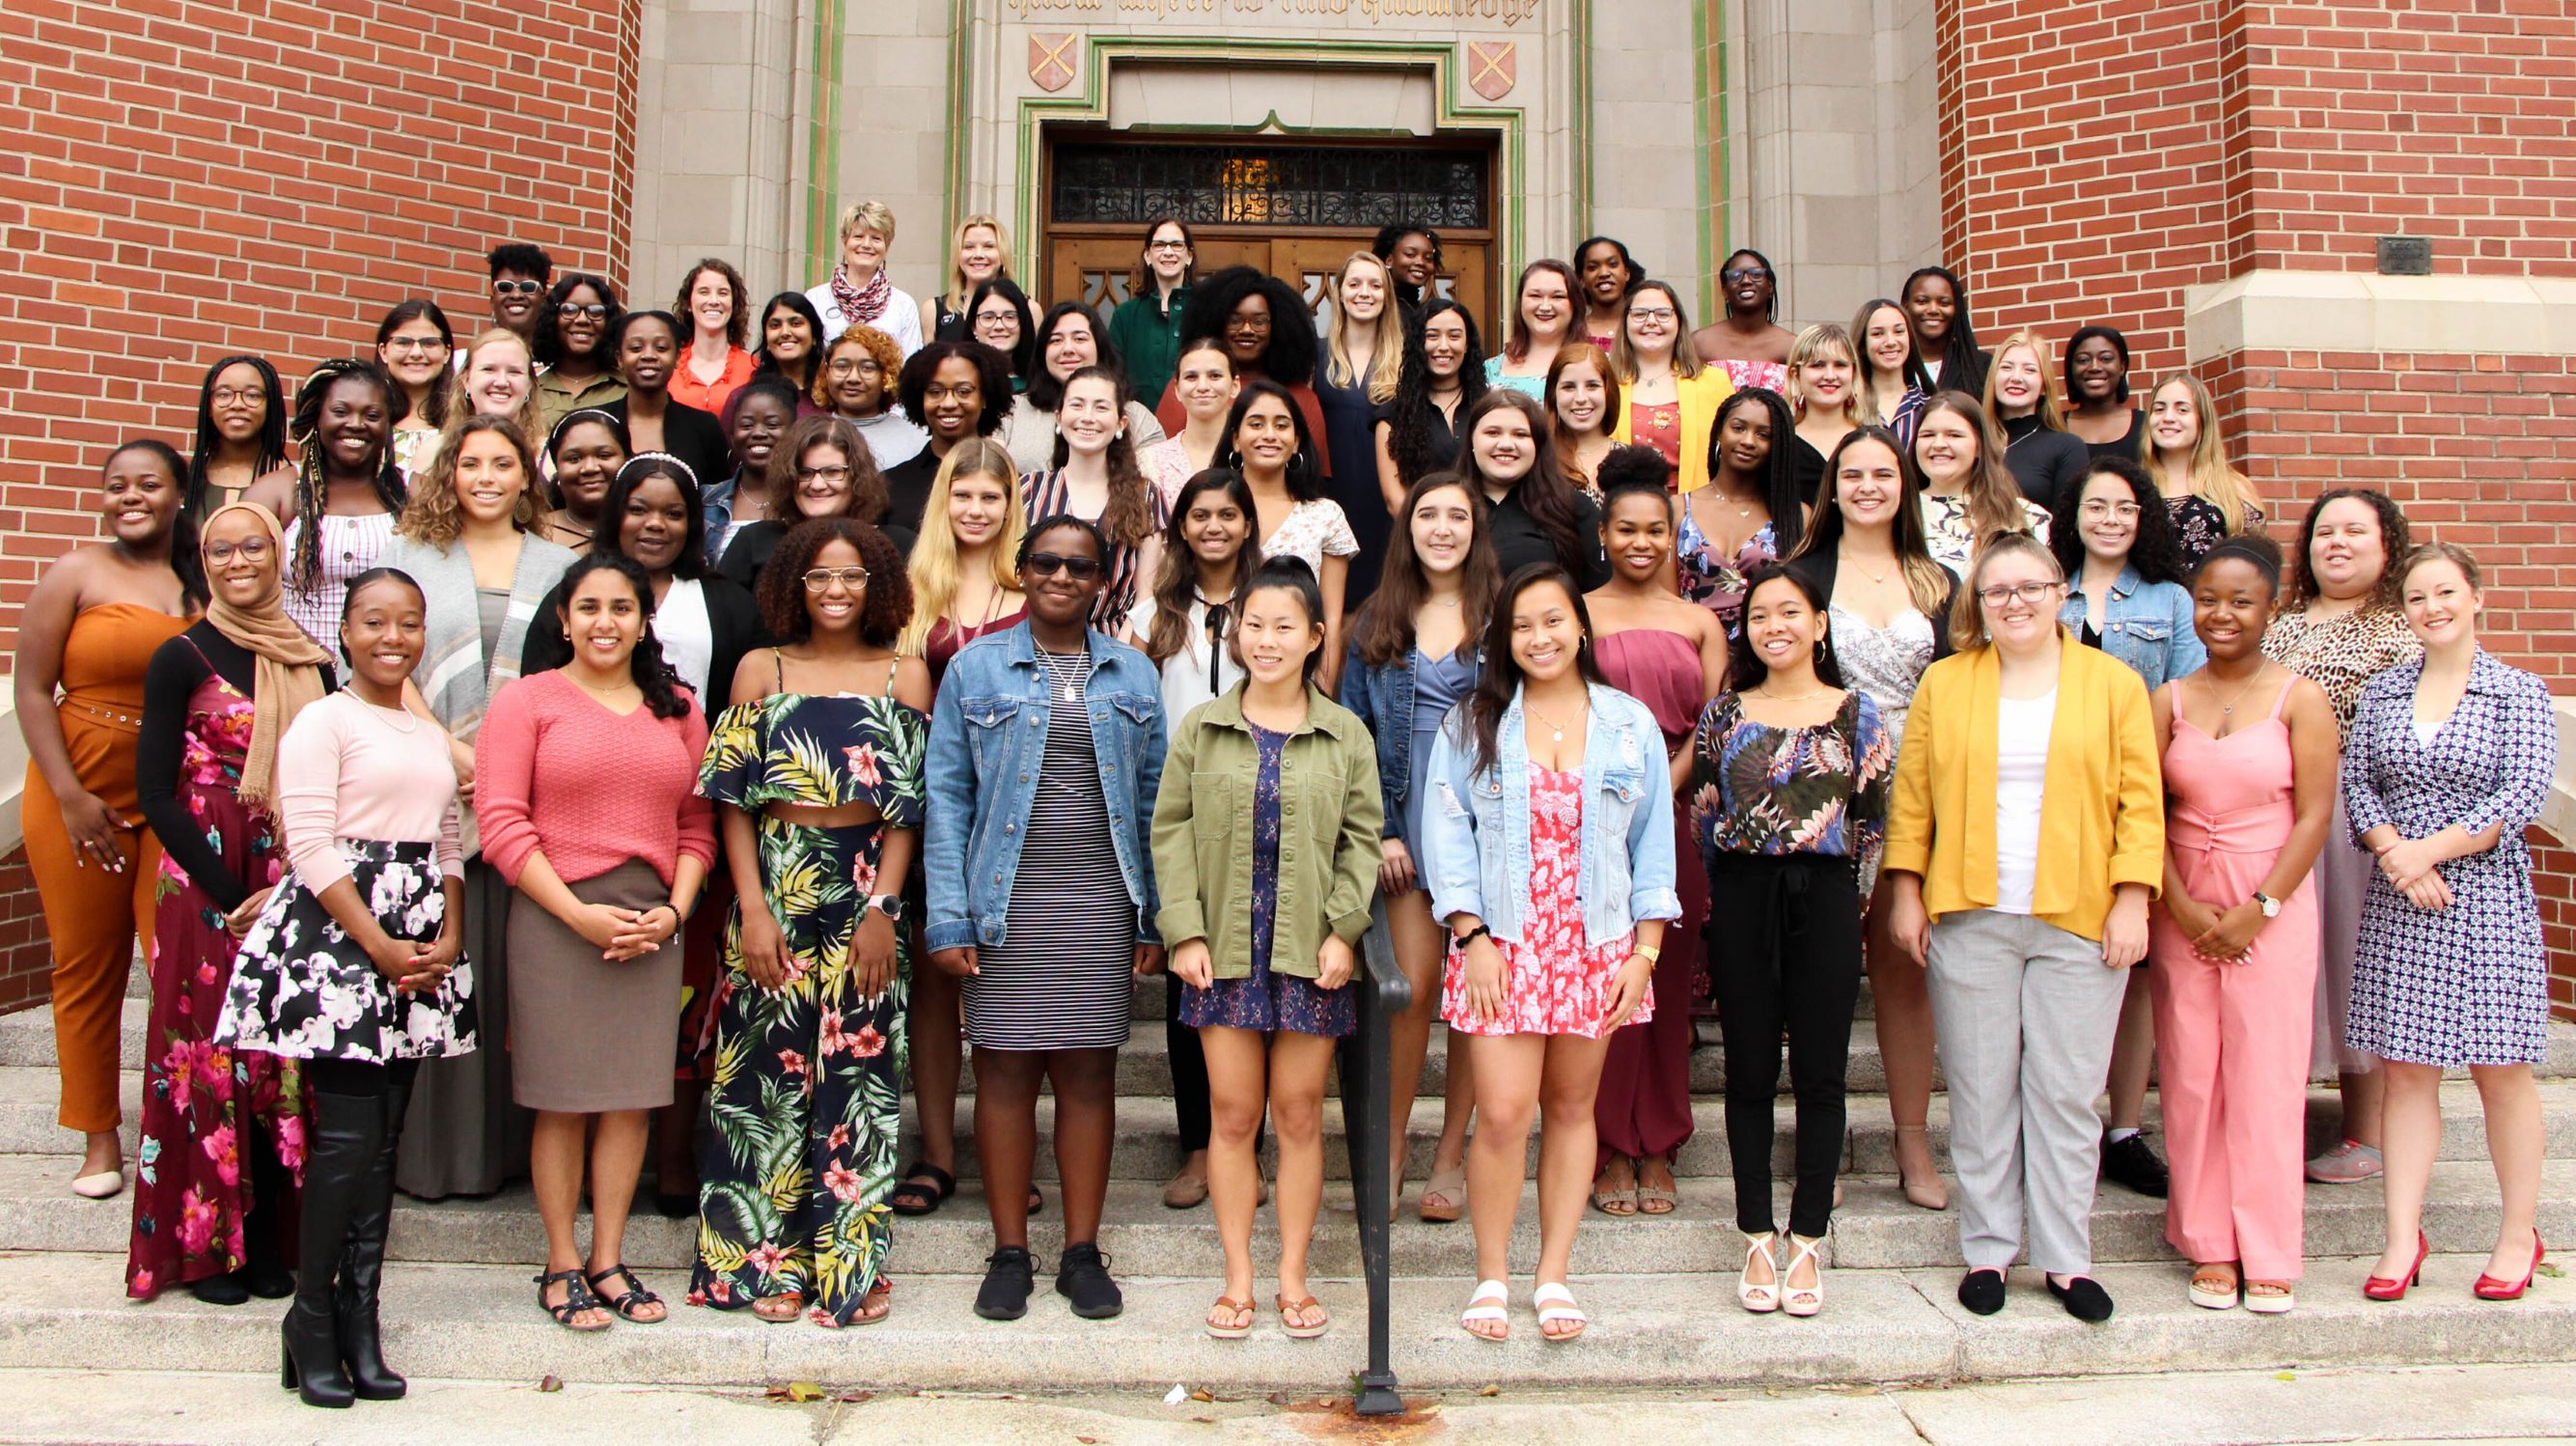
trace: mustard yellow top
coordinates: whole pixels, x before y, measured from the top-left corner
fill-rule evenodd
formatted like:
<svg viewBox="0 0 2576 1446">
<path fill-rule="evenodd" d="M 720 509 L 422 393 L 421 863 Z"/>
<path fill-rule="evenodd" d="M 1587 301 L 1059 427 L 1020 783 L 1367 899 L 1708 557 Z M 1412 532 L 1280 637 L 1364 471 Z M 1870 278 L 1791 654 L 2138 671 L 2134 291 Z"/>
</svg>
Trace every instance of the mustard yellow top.
<svg viewBox="0 0 2576 1446">
<path fill-rule="evenodd" d="M 2084 646 L 2061 629 L 2060 671 L 2045 779 L 2033 917 L 2098 942 L 2118 884 L 2139 884 L 2156 893 L 2162 877 L 2164 799 L 2149 697 L 2137 673 L 2110 655 Z M 1893 783 L 1884 869 L 1918 874 L 1930 917 L 1993 906 L 1998 896 L 1996 813 L 2000 661 L 1990 647 L 1946 657 L 1925 671 L 1912 701 Z"/>
<path fill-rule="evenodd" d="M 1675 377 L 1679 402 L 1679 455 L 1676 490 L 1685 494 L 1707 485 L 1710 479 L 1709 455 L 1718 409 L 1736 388 L 1721 363 L 1707 363 L 1697 377 Z M 1633 442 L 1631 407 L 1624 395 L 1610 434 L 1615 442 L 1623 444 Z M 1680 345 L 1690 345 L 1686 336 Z"/>
</svg>

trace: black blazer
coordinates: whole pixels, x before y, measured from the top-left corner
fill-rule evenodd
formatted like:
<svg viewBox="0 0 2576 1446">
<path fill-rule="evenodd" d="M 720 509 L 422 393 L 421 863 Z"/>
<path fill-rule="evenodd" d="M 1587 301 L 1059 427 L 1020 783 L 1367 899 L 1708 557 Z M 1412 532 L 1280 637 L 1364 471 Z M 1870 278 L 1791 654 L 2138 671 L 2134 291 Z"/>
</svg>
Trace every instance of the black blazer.
<svg viewBox="0 0 2576 1446">
<path fill-rule="evenodd" d="M 690 467 L 703 491 L 731 477 L 734 470 L 727 438 L 715 415 L 671 399 L 663 419 L 664 450 Z M 623 397 L 600 408 L 627 425 L 629 398 Z"/>
<path fill-rule="evenodd" d="M 1829 548 L 1801 555 L 1784 564 L 1784 569 L 1808 581 L 1830 606 L 1838 573 L 1838 559 L 1834 551 Z M 1961 586 L 1959 579 L 1945 571 L 1950 580 L 1938 616 L 1933 617 L 1934 643 L 1933 662 L 1949 656 L 1952 651 L 1949 634 L 1949 619 Z M 1829 631 L 1826 645 L 1831 646 L 1831 635 Z"/>
</svg>

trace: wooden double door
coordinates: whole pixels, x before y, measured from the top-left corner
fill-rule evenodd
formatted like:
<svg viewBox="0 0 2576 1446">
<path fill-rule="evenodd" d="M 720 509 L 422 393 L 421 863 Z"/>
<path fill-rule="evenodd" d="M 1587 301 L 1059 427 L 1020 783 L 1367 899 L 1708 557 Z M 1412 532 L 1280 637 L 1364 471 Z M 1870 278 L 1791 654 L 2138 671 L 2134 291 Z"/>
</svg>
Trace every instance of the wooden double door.
<svg viewBox="0 0 2576 1446">
<path fill-rule="evenodd" d="M 1199 275 L 1236 265 L 1250 265 L 1289 283 L 1303 298 L 1319 333 L 1325 324 L 1332 282 L 1351 252 L 1368 249 L 1375 231 L 1291 237 L 1239 235 L 1193 226 Z M 1105 317 L 1130 295 L 1130 283 L 1141 242 L 1132 228 L 1116 236 L 1084 235 L 1050 229 L 1046 239 L 1045 304 L 1077 297 Z M 1442 295 L 1456 296 L 1477 318 L 1489 353 L 1495 349 L 1489 300 L 1490 247 L 1484 242 L 1452 240 L 1443 234 L 1443 270 L 1434 288 Z"/>
</svg>

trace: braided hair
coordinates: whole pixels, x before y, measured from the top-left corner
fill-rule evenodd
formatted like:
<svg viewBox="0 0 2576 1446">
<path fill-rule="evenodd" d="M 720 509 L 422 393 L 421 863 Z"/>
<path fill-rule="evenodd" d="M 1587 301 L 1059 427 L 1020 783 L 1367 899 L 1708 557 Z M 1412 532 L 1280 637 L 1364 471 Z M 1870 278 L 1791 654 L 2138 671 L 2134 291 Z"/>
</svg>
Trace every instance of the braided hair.
<svg viewBox="0 0 2576 1446">
<path fill-rule="evenodd" d="M 287 585 L 298 591 L 310 591 L 319 581 L 321 562 L 320 519 L 325 509 L 326 477 L 318 431 L 329 392 L 342 381 L 353 379 L 377 389 L 387 411 L 387 424 L 370 467 L 370 481 L 387 514 L 400 515 L 409 493 L 391 446 L 391 419 L 402 393 L 389 374 L 375 362 L 345 356 L 319 363 L 300 385 L 289 433 L 299 450 L 294 496 L 296 517 L 303 520 L 287 575 Z"/>
</svg>

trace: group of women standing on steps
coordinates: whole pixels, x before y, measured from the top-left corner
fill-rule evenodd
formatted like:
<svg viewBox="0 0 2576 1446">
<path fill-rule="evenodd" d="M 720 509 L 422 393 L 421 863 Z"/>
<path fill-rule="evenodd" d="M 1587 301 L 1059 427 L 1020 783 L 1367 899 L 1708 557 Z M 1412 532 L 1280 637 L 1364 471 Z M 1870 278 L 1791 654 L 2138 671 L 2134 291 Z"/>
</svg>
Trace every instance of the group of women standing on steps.
<svg viewBox="0 0 2576 1446">
<path fill-rule="evenodd" d="M 937 1211 L 955 1190 L 963 1043 L 975 1046 L 978 1158 L 994 1240 L 976 1311 L 1016 1319 L 1036 1287 L 1028 1217 L 1062 1210 L 1055 1288 L 1082 1317 L 1123 1309 L 1100 1237 L 1133 977 L 1162 970 L 1184 1160 L 1165 1202 L 1212 1202 L 1225 1262 L 1210 1333 L 1256 1328 L 1255 1212 L 1279 1212 L 1271 1307 L 1294 1338 L 1329 1329 L 1306 1259 L 1323 1192 L 1322 1097 L 1370 959 L 1409 978 L 1416 1003 L 1392 1024 L 1392 1168 L 1402 1192 L 1434 1021 L 1451 1031 L 1420 1216 L 1474 1222 L 1470 1334 L 1509 1334 L 1508 1248 L 1537 1132 L 1537 1329 L 1559 1343 L 1587 1327 L 1568 1278 L 1578 1218 L 1678 1210 L 1696 1016 L 1718 1017 L 1747 1310 L 1822 1310 L 1859 980 L 1870 979 L 1902 1196 L 1946 1208 L 1927 1119 L 1936 1045 L 1947 1065 L 1968 1309 L 1999 1309 L 2022 1241 L 2071 1313 L 2107 1317 L 2086 1228 L 2096 1176 L 2165 1189 L 2139 1127 L 2150 1063 L 2161 1060 L 2174 1243 L 2199 1304 L 2285 1311 L 2296 1299 L 2307 1042 L 2279 1025 L 2314 997 L 2319 1047 L 2345 1066 L 2346 1140 L 2304 1167 L 2318 1181 L 2388 1176 L 2389 1245 L 2368 1289 L 2394 1298 L 2418 1277 L 2442 1067 L 2473 1070 L 2506 1210 L 2479 1294 L 2518 1294 L 2535 1263 L 2542 957 L 2522 842 L 2554 756 L 2544 692 L 2477 646 L 2478 567 L 2456 548 L 2413 549 L 2396 503 L 2356 488 L 2317 501 L 2285 566 L 2188 375 L 2129 408 L 2125 341 L 2088 327 L 2060 370 L 2035 332 L 1980 351 L 1957 276 L 1929 267 L 1844 327 L 1781 328 L 1768 260 L 1728 257 L 1725 320 L 1703 330 L 1609 238 L 1523 270 L 1500 353 L 1436 287 L 1437 236 L 1402 226 L 1337 269 L 1320 339 L 1292 289 L 1240 268 L 1200 277 L 1186 225 L 1157 223 L 1113 323 L 1072 302 L 1033 315 L 988 217 L 959 228 L 955 290 L 916 304 L 884 272 L 892 215 L 855 207 L 832 281 L 765 306 L 756 361 L 740 275 L 706 261 L 660 313 L 516 246 L 493 253 L 494 325 L 462 348 L 434 304 L 395 307 L 369 360 L 324 362 L 294 392 L 253 356 L 207 370 L 192 457 L 147 440 L 118 447 L 100 474 L 109 540 L 50 568 L 24 613 L 16 684 L 30 748 L 28 843 L 55 941 L 64 1123 L 88 1134 L 77 1193 L 121 1191 L 115 1043 L 121 965 L 139 934 L 152 975 L 128 1291 L 286 1297 L 284 1375 L 319 1405 L 401 1394 L 376 1324 L 392 1193 L 486 1195 L 527 1169 L 547 1236 L 538 1305 L 577 1332 L 663 1321 L 670 1308 L 625 1260 L 625 1225 L 649 1154 L 664 1209 L 699 1218 L 689 1303 L 843 1327 L 891 1313 L 893 1217 Z M 1784 1040 L 1797 1135 L 1785 1233 L 1770 1178 Z M 1040 1088 L 1053 1092 L 1054 1191 L 1035 1184 Z M 907 1073 L 920 1141 L 898 1166 Z"/>
</svg>

